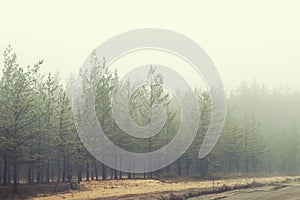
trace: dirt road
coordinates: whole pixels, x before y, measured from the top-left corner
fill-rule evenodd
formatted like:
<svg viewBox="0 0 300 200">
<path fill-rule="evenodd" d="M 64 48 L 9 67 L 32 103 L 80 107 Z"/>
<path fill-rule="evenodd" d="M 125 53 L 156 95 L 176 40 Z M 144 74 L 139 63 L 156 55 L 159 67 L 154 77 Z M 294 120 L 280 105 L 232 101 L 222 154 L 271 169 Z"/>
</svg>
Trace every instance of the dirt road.
<svg viewBox="0 0 300 200">
<path fill-rule="evenodd" d="M 208 195 L 192 198 L 189 200 L 215 200 L 219 199 L 226 200 L 300 200 L 300 183 L 292 183 L 290 184 L 283 184 L 276 186 L 263 187 L 259 188 L 248 189 L 238 190 L 226 192 L 219 194 Z"/>
</svg>

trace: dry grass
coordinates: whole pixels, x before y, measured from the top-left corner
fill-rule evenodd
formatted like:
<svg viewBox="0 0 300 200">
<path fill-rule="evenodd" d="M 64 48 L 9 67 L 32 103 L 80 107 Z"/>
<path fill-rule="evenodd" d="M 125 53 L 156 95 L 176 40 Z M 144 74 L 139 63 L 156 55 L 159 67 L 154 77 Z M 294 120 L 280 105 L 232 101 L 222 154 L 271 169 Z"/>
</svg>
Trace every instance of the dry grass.
<svg viewBox="0 0 300 200">
<path fill-rule="evenodd" d="M 36 197 L 31 199 L 40 200 L 53 200 L 72 199 L 76 200 L 93 199 L 170 199 L 184 199 L 187 197 L 198 196 L 204 194 L 214 193 L 253 186 L 257 186 L 268 185 L 276 183 L 283 183 L 283 182 L 300 180 L 300 177 L 269 177 L 267 178 L 243 178 L 222 180 L 210 181 L 201 181 L 177 179 L 163 180 L 116 180 L 83 182 L 82 185 L 84 189 L 77 191 L 70 191 L 67 193 L 57 194 L 44 197 Z"/>
<path fill-rule="evenodd" d="M 60 192 L 64 192 L 68 191 L 70 187 L 68 183 L 59 183 L 58 185 L 54 183 L 48 183 L 43 184 L 22 184 L 18 185 L 18 193 L 13 195 L 12 190 L 13 186 L 12 184 L 6 185 L 0 185 L 0 199 L 10 200 L 11 199 L 28 199 L 32 196 L 41 195 L 47 195 L 56 193 Z"/>
</svg>

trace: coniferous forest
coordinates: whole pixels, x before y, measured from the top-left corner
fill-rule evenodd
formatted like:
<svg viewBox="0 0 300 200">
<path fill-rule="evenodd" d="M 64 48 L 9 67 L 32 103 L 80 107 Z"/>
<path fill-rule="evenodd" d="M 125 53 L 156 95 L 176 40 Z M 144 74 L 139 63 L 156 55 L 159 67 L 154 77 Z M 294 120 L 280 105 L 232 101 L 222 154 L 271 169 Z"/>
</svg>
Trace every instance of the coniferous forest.
<svg viewBox="0 0 300 200">
<path fill-rule="evenodd" d="M 210 113 L 212 108 L 208 92 L 203 88 L 194 88 L 199 106 L 199 126 L 196 137 L 189 149 L 176 161 L 170 165 L 155 172 L 142 174 L 126 173 L 112 169 L 104 165 L 91 156 L 79 139 L 73 120 L 72 105 L 72 93 L 75 76 L 71 75 L 65 80 L 61 80 L 58 74 L 44 74 L 40 71 L 43 66 L 43 61 L 37 61 L 34 65 L 23 66 L 18 63 L 18 57 L 10 45 L 4 52 L 1 59 L 0 105 L 0 185 L 11 185 L 16 193 L 19 184 L 32 183 L 48 183 L 67 182 L 71 184 L 92 180 L 121 179 L 157 179 L 167 177 L 196 177 L 200 179 L 212 179 L 232 175 L 240 176 L 277 175 L 298 175 L 300 171 L 300 151 L 298 126 L 300 118 L 300 93 L 284 88 L 268 88 L 256 81 L 249 83 L 242 83 L 237 89 L 227 91 L 227 111 L 225 125 L 221 136 L 217 144 L 211 153 L 203 159 L 198 159 L 198 153 L 210 121 Z M 157 149 L 172 140 L 180 122 L 178 103 L 172 94 L 163 87 L 164 77 L 156 71 L 154 64 L 145 75 L 148 81 L 146 85 L 135 91 L 130 100 L 130 114 L 133 120 L 141 126 L 149 123 L 149 108 L 156 104 L 162 104 L 167 111 L 167 122 L 159 134 L 146 139 L 138 139 L 127 135 L 120 130 L 113 119 L 110 99 L 114 88 L 119 81 L 118 72 L 106 70 L 104 76 L 97 83 L 95 102 L 95 107 L 99 123 L 103 126 L 108 138 L 124 149 L 135 152 L 145 152 Z M 128 81 L 124 83 L 129 92 L 135 83 Z M 83 77 L 85 72 L 80 72 Z"/>
</svg>

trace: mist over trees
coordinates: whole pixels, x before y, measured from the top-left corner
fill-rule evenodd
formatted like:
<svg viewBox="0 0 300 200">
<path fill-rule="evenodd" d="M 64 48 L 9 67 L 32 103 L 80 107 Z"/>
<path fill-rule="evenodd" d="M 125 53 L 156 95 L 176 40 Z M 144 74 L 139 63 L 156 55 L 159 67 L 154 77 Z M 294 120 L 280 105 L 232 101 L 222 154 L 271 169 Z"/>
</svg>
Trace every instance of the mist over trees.
<svg viewBox="0 0 300 200">
<path fill-rule="evenodd" d="M 202 178 L 211 178 L 223 174 L 247 174 L 251 175 L 272 174 L 297 175 L 300 169 L 300 152 L 298 124 L 300 119 L 300 96 L 298 92 L 279 88 L 270 90 L 254 81 L 250 86 L 243 82 L 238 89 L 229 93 L 227 97 L 227 115 L 222 135 L 212 152 L 205 159 L 198 159 L 198 153 L 210 121 L 211 104 L 209 95 L 206 91 L 195 87 L 195 94 L 198 101 L 200 114 L 199 126 L 196 137 L 189 149 L 176 161 L 165 168 L 152 173 L 142 174 L 123 173 L 103 165 L 90 155 L 79 139 L 73 120 L 71 108 L 74 77 L 70 76 L 63 86 L 56 77 L 51 74 L 44 75 L 40 71 L 43 62 L 39 61 L 32 66 L 19 66 L 17 56 L 9 45 L 3 54 L 2 75 L 0 85 L 0 184 L 12 184 L 16 193 L 18 183 L 38 183 L 84 181 L 105 179 L 138 178 L 155 178 L 181 176 L 192 176 Z M 95 107 L 98 119 L 108 138 L 124 149 L 134 152 L 146 152 L 155 150 L 167 144 L 175 136 L 180 120 L 180 113 L 179 104 L 171 93 L 163 88 L 163 77 L 157 73 L 154 66 L 149 66 L 147 77 L 147 84 L 134 92 L 130 100 L 130 115 L 135 122 L 140 125 L 145 125 L 149 123 L 149 108 L 156 104 L 162 104 L 167 112 L 167 121 L 160 133 L 152 137 L 144 139 L 132 137 L 123 132 L 116 124 L 112 116 L 110 99 L 113 91 L 119 81 L 118 73 L 106 70 L 103 77 L 96 83 L 96 90 Z M 125 95 L 131 93 L 134 83 L 128 81 L 122 83 L 128 91 Z M 84 76 L 86 72 L 82 71 L 80 75 Z M 104 59 L 100 64 L 105 65 Z"/>
</svg>

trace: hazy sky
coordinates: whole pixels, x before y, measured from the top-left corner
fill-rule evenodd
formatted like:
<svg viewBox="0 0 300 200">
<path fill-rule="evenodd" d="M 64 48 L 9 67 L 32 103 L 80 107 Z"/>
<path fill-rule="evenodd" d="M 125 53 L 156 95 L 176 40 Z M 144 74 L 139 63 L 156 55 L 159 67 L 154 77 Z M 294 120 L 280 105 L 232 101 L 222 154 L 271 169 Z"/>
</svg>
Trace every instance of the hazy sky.
<svg viewBox="0 0 300 200">
<path fill-rule="evenodd" d="M 300 24 L 300 1 L 292 0 L 248 1 L 232 0 L 222 1 L 165 1 L 158 0 L 144 1 L 139 0 L 79 1 L 58 1 L 54 0 L 42 1 L 19 1 L 9 0 L 0 2 L 0 52 L 10 43 L 19 55 L 19 62 L 26 64 L 32 64 L 40 59 L 44 59 L 43 72 L 52 72 L 59 71 L 63 80 L 71 72 L 77 73 L 78 69 L 92 50 L 108 38 L 123 32 L 139 28 L 162 28 L 177 31 L 189 37 L 202 46 L 215 63 L 226 87 L 231 88 L 238 86 L 242 80 L 250 82 L 254 79 L 269 86 L 286 86 L 290 88 L 300 90 Z M 136 55 L 140 61 L 145 59 Z"/>
</svg>

